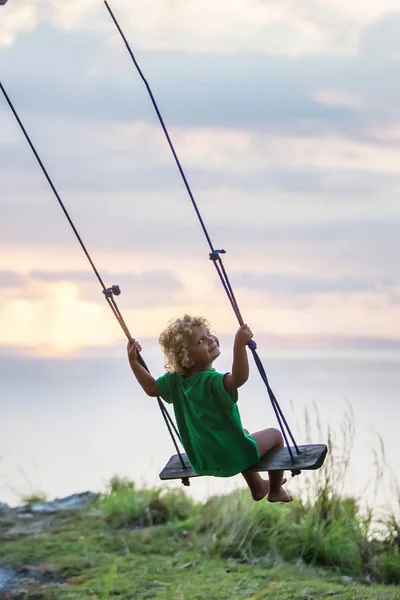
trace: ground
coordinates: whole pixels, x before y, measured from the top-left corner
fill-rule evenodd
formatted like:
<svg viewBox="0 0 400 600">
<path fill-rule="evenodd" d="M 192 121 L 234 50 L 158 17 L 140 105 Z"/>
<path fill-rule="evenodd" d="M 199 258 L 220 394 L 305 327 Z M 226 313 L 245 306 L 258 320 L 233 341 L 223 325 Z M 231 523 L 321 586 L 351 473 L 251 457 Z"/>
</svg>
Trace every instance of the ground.
<svg viewBox="0 0 400 600">
<path fill-rule="evenodd" d="M 0 514 L 0 600 L 66 600 L 119 598 L 123 599 L 204 600 L 313 600 L 338 597 L 342 600 L 400 600 L 400 591 L 398 587 L 371 585 L 366 581 L 359 581 L 334 571 L 297 564 L 288 565 L 272 558 L 242 561 L 211 554 L 201 534 L 192 532 L 189 523 L 178 523 L 141 528 L 135 527 L 111 528 L 93 505 L 83 510 L 43 513 L 8 511 Z"/>
</svg>

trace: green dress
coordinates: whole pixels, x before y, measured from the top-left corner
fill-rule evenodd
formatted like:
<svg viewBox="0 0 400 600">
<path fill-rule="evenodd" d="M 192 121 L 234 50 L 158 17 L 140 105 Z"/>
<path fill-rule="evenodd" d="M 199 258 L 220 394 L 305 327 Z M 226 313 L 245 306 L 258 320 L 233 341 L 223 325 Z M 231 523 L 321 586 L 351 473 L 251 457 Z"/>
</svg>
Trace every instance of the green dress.
<svg viewBox="0 0 400 600">
<path fill-rule="evenodd" d="M 238 391 L 226 392 L 223 381 L 225 375 L 210 369 L 185 377 L 176 372 L 168 372 L 157 380 L 157 393 L 167 402 L 173 404 L 178 429 L 191 466 L 197 474 L 228 477 L 238 474 L 257 462 L 260 458 L 256 442 L 244 432 L 237 406 Z"/>
</svg>

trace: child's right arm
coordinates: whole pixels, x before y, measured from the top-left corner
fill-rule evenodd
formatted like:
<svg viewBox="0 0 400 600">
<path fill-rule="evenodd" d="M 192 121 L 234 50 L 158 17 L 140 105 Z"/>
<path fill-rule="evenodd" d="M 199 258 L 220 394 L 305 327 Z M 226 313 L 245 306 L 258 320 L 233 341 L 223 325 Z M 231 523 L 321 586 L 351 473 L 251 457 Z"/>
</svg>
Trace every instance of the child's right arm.
<svg viewBox="0 0 400 600">
<path fill-rule="evenodd" d="M 246 382 L 249 376 L 249 367 L 246 346 L 252 338 L 253 334 L 247 324 L 243 324 L 238 330 L 235 337 L 233 352 L 233 359 L 232 372 L 225 375 L 223 382 L 224 382 L 224 386 L 227 391 L 231 391 L 239 388 Z"/>
<path fill-rule="evenodd" d="M 149 397 L 158 397 L 156 381 L 153 377 L 143 366 L 139 361 L 139 356 L 138 354 L 141 350 L 141 346 L 136 340 L 128 341 L 127 352 L 128 350 L 128 357 L 131 368 L 138 382 Z"/>
</svg>

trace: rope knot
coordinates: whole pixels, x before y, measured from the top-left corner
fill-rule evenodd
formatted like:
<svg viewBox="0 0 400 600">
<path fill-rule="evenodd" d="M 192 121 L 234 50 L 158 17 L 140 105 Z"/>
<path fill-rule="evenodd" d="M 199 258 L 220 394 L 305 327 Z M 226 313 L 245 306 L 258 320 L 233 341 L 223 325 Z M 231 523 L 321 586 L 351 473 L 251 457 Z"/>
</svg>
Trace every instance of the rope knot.
<svg viewBox="0 0 400 600">
<path fill-rule="evenodd" d="M 107 299 L 108 298 L 109 298 L 113 296 L 113 295 L 118 296 L 121 294 L 121 291 L 119 286 L 118 285 L 114 285 L 106 289 L 103 289 L 103 293 Z"/>
<path fill-rule="evenodd" d="M 223 254 L 224 254 L 227 252 L 223 249 L 218 249 L 220 250 L 212 250 L 214 251 L 209 254 L 209 259 L 215 262 L 215 261 L 219 260 L 220 256 L 218 255 Z"/>
<path fill-rule="evenodd" d="M 247 344 L 249 348 L 249 349 L 253 351 L 257 349 L 257 342 L 256 344 L 255 340 L 249 340 L 251 341 Z"/>
</svg>

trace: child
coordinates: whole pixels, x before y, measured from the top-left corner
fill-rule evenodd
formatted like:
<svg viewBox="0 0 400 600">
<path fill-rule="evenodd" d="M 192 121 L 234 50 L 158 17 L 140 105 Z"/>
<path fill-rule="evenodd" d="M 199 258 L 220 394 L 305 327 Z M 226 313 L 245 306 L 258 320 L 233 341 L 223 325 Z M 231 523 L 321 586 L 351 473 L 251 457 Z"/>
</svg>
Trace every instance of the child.
<svg viewBox="0 0 400 600">
<path fill-rule="evenodd" d="M 158 338 L 166 359 L 166 374 L 155 380 L 139 362 L 137 357 L 142 348 L 136 340 L 128 343 L 128 357 L 133 373 L 147 395 L 154 397 L 160 396 L 167 402 L 173 404 L 178 429 L 191 466 L 197 474 L 227 477 L 241 473 L 249 487 L 254 500 L 259 501 L 266 496 L 270 502 L 289 502 L 293 499 L 283 488 L 283 471 L 269 472 L 269 481 L 263 479 L 258 472 L 247 470 L 270 450 L 284 445 L 281 432 L 273 427 L 250 434 L 243 429 L 237 405 L 238 389 L 248 380 L 249 368 L 246 346 L 254 335 L 246 324 L 239 328 L 234 338 L 232 372 L 225 374 L 218 373 L 211 367 L 220 354 L 219 342 L 216 336 L 210 333 L 208 322 L 203 318 L 186 315 L 172 322 Z"/>
</svg>

